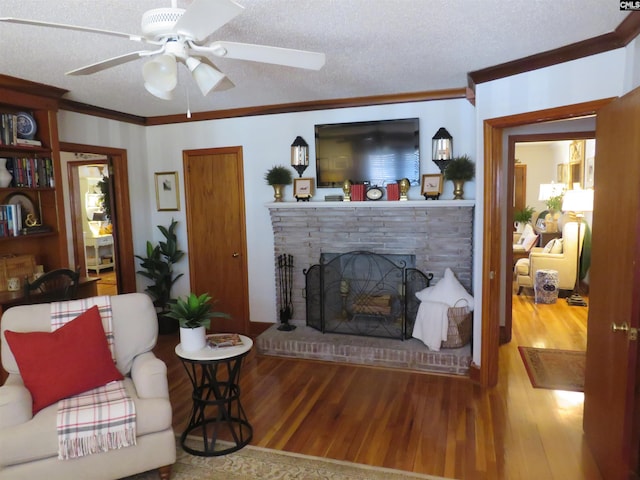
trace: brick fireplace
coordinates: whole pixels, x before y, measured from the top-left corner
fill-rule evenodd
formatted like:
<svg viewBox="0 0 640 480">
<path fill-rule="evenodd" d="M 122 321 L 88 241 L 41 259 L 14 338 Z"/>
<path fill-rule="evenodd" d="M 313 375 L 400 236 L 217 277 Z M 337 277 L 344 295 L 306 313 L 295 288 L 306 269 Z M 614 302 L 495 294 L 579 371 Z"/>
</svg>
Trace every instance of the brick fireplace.
<svg viewBox="0 0 640 480">
<path fill-rule="evenodd" d="M 344 253 L 361 250 L 382 254 L 407 254 L 415 256 L 415 267 L 425 273 L 434 273 L 432 285 L 441 278 L 446 267 L 450 267 L 464 286 L 471 291 L 473 219 L 474 202 L 467 200 L 421 200 L 402 202 L 330 202 L 268 203 L 274 235 L 274 263 L 277 269 L 277 257 L 282 254 L 292 255 L 294 260 L 293 287 L 293 321 L 306 322 L 306 309 L 304 293 L 305 279 L 303 271 L 318 263 L 323 252 Z"/>
</svg>

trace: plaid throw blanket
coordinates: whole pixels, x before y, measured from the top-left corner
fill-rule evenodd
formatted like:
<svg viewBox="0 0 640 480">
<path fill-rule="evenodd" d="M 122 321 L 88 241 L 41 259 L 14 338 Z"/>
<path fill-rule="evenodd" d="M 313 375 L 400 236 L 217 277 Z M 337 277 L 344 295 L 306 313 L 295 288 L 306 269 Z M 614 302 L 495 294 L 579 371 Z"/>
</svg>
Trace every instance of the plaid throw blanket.
<svg viewBox="0 0 640 480">
<path fill-rule="evenodd" d="M 134 403 L 127 395 L 122 381 L 116 381 L 58 402 L 57 423 L 59 450 L 58 459 L 69 459 L 134 445 L 136 444 L 136 420 Z M 102 320 L 108 344 L 115 361 L 110 298 L 106 296 L 63 302 L 51 303 L 51 330 L 55 330 L 73 319 L 92 306 L 97 305 Z"/>
</svg>

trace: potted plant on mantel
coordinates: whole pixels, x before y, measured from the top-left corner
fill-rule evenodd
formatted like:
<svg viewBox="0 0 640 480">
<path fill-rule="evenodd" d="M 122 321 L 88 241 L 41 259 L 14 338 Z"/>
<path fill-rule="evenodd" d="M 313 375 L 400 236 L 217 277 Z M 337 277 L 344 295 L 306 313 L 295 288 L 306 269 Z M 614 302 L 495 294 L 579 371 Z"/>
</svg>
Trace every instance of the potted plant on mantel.
<svg viewBox="0 0 640 480">
<path fill-rule="evenodd" d="M 190 295 L 184 299 L 178 298 L 176 302 L 169 305 L 169 312 L 165 315 L 178 321 L 180 328 L 180 336 L 181 346 L 184 351 L 194 351 L 206 347 L 206 330 L 210 328 L 211 318 L 231 318 L 227 313 L 212 311 L 211 297 L 206 293 L 199 296 L 194 293 L 190 293 Z"/>
<path fill-rule="evenodd" d="M 445 180 L 451 180 L 454 184 L 454 199 L 463 199 L 464 192 L 463 190 L 464 182 L 472 180 L 475 176 L 475 165 L 466 154 L 462 156 L 455 157 L 449 162 L 444 172 L 444 176 Z"/>
<path fill-rule="evenodd" d="M 274 202 L 282 202 L 284 186 L 291 184 L 293 178 L 291 170 L 281 165 L 274 166 L 265 173 L 265 179 L 266 183 L 274 188 Z"/>
<path fill-rule="evenodd" d="M 148 240 L 146 246 L 146 257 L 135 255 L 141 262 L 140 266 L 143 270 L 135 272 L 153 281 L 144 291 L 150 296 L 157 311 L 159 328 L 159 333 L 164 334 L 175 332 L 179 326 L 171 317 L 167 317 L 168 308 L 171 301 L 171 289 L 176 282 L 183 274 L 174 275 L 173 266 L 184 256 L 184 252 L 178 248 L 177 239 L 175 232 L 178 222 L 173 220 L 168 228 L 159 225 L 157 228 L 161 231 L 166 240 L 154 246 Z"/>
</svg>

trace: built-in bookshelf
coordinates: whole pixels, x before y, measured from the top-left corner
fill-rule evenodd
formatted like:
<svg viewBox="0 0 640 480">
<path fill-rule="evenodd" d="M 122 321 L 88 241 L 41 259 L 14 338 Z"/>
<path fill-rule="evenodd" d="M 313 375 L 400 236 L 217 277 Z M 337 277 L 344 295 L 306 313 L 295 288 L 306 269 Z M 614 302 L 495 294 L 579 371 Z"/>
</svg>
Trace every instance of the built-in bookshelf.
<svg viewBox="0 0 640 480">
<path fill-rule="evenodd" d="M 0 237 L 0 256 L 34 254 L 38 264 L 44 265 L 45 271 L 68 266 L 68 257 L 62 193 L 57 181 L 61 177 L 60 156 L 56 113 L 58 108 L 58 99 L 51 96 L 49 91 L 40 96 L 37 91 L 28 91 L 13 84 L 5 85 L 0 80 L 0 158 L 4 158 L 7 171 L 11 174 L 11 181 L 4 187 L 0 187 L 0 233 L 6 233 Z M 25 112 L 27 118 L 35 123 L 35 135 L 21 135 L 18 126 L 19 116 L 25 117 Z"/>
</svg>

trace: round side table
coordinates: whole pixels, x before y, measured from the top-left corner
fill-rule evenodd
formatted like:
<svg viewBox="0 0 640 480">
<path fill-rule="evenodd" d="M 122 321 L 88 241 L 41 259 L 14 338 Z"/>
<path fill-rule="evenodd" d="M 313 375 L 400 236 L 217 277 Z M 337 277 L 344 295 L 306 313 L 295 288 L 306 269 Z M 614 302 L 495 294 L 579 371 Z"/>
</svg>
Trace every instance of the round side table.
<svg viewBox="0 0 640 480">
<path fill-rule="evenodd" d="M 175 349 L 175 353 L 181 360 L 193 386 L 192 399 L 193 405 L 188 425 L 181 437 L 182 449 L 191 454 L 201 456 L 215 456 L 224 455 L 239 450 L 250 442 L 253 432 L 240 401 L 239 377 L 242 361 L 252 348 L 253 342 L 248 336 L 240 335 L 242 345 L 213 348 L 208 346 L 200 350 L 185 352 L 179 343 Z M 200 449 L 186 445 L 186 439 L 190 434 L 202 440 L 204 448 Z"/>
</svg>

